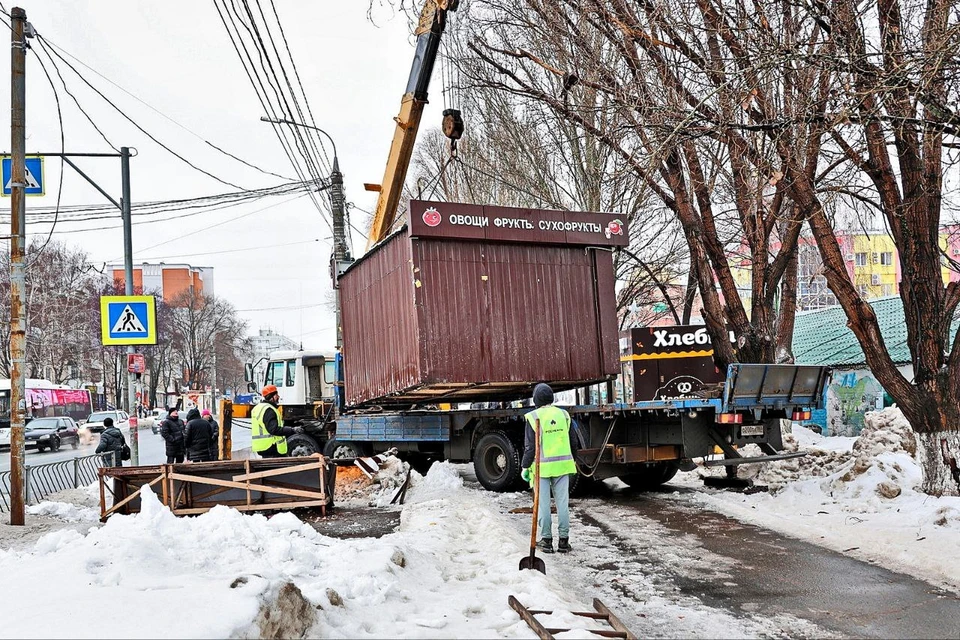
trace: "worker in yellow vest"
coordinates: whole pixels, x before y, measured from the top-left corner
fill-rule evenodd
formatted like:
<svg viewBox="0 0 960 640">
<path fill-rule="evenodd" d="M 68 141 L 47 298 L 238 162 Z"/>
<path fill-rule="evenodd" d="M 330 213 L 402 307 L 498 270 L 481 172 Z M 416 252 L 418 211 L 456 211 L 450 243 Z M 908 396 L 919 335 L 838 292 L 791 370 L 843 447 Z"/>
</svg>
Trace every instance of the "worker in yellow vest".
<svg viewBox="0 0 960 640">
<path fill-rule="evenodd" d="M 558 519 L 558 552 L 565 553 L 571 551 L 569 540 L 569 493 L 571 476 L 577 473 L 575 458 L 576 444 L 571 438 L 571 419 L 567 411 L 553 405 L 554 395 L 550 386 L 541 382 L 534 388 L 533 399 L 536 410 L 526 413 L 525 443 L 522 464 L 524 479 L 532 484 L 535 474 L 532 466 L 536 459 L 536 435 L 534 431 L 539 419 L 540 435 L 540 459 L 539 514 L 538 523 L 540 538 L 537 547 L 545 553 L 553 553 L 551 507 L 551 493 L 556 504 Z"/>
<path fill-rule="evenodd" d="M 288 451 L 286 437 L 304 432 L 302 427 L 284 427 L 279 407 L 279 393 L 277 387 L 271 384 L 264 387 L 261 392 L 263 399 L 253 410 L 251 414 L 252 450 L 264 458 L 281 457 L 287 455 Z"/>
</svg>

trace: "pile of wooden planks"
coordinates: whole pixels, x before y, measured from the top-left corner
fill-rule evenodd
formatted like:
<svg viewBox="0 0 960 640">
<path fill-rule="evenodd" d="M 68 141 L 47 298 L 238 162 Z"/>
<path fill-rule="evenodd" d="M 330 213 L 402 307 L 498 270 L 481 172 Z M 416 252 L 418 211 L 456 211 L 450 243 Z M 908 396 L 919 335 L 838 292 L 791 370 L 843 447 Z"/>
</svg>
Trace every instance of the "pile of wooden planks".
<svg viewBox="0 0 960 640">
<path fill-rule="evenodd" d="M 99 470 L 101 522 L 114 513 L 130 514 L 140 512 L 140 488 L 148 485 L 175 515 L 194 515 L 204 513 L 216 505 L 226 505 L 241 511 L 284 510 L 303 507 L 320 507 L 324 516 L 328 506 L 332 506 L 337 466 L 319 453 L 309 457 L 236 460 L 227 460 L 199 463 L 168 464 L 151 466 L 103 468 Z M 107 494 L 112 495 L 112 506 L 107 506 Z"/>
</svg>

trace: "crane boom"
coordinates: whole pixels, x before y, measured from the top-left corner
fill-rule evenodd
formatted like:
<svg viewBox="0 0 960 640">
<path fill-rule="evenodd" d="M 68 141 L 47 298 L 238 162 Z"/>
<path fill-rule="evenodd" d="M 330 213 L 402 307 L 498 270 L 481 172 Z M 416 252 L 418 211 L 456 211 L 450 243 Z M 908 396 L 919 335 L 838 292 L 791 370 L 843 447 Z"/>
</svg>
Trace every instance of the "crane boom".
<svg viewBox="0 0 960 640">
<path fill-rule="evenodd" d="M 394 221 L 417 135 L 424 107 L 427 103 L 429 84 L 445 25 L 448 11 L 456 11 L 459 0 L 426 0 L 415 33 L 417 37 L 416 51 L 398 116 L 394 118 L 396 126 L 382 182 L 379 189 L 380 193 L 368 237 L 367 249 L 387 236 Z"/>
</svg>

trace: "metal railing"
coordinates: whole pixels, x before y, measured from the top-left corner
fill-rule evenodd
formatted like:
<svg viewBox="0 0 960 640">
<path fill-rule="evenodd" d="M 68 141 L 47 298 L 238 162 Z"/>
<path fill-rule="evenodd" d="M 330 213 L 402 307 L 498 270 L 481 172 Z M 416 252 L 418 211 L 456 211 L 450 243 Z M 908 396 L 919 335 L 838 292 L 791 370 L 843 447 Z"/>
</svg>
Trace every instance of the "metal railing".
<svg viewBox="0 0 960 640">
<path fill-rule="evenodd" d="M 64 490 L 89 485 L 97 480 L 99 468 L 113 466 L 114 451 L 107 453 L 76 457 L 71 459 L 40 465 L 24 465 L 24 482 L 25 504 L 36 504 L 52 494 Z M 10 471 L 0 472 L 0 512 L 8 512 L 10 508 Z"/>
</svg>

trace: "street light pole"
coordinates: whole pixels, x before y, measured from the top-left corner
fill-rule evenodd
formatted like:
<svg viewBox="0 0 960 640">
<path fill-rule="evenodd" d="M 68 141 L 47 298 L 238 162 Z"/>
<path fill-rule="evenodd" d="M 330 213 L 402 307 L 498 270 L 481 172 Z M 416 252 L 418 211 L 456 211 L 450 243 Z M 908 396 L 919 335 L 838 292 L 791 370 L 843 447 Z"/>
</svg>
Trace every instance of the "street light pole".
<svg viewBox="0 0 960 640">
<path fill-rule="evenodd" d="M 331 258 L 331 275 L 335 297 L 336 317 L 336 346 L 338 350 L 342 347 L 341 309 L 338 282 L 338 278 L 342 270 L 346 268 L 352 260 L 347 240 L 345 205 L 345 200 L 342 175 L 340 171 L 336 146 L 331 136 L 325 131 L 318 127 L 285 119 L 272 119 L 265 117 L 260 117 L 261 121 L 276 124 L 282 124 L 314 130 L 320 132 L 329 140 L 333 150 L 333 160 L 330 178 L 330 198 L 333 217 L 333 250 Z"/>
</svg>

